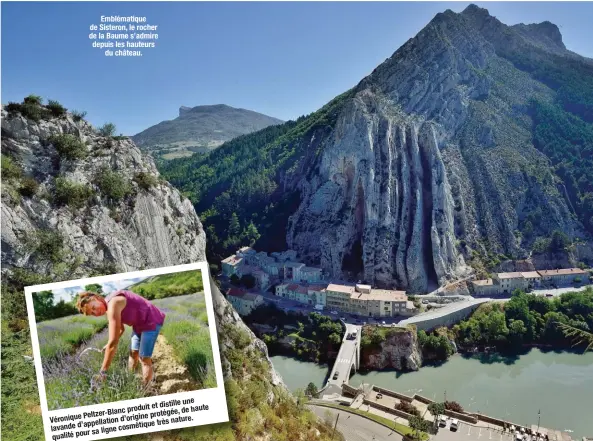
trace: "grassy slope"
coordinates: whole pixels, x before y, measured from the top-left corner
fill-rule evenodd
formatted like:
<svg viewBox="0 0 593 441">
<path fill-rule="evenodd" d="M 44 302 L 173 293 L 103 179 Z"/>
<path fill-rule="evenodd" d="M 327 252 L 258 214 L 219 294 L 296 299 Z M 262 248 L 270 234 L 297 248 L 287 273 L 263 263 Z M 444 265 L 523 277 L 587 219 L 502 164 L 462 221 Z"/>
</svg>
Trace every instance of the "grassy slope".
<svg viewBox="0 0 593 441">
<path fill-rule="evenodd" d="M 202 275 L 200 270 L 189 271 L 155 276 L 126 288 L 150 300 L 183 295 L 191 294 L 203 291 L 203 284 Z"/>
</svg>

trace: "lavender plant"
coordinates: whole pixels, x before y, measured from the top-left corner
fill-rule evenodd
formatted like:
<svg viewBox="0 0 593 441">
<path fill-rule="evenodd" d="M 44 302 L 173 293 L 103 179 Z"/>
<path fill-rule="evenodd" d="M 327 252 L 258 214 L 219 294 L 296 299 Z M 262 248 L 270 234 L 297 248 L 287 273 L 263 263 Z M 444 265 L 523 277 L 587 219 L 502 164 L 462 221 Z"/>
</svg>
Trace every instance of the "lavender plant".
<svg viewBox="0 0 593 441">
<path fill-rule="evenodd" d="M 154 390 L 143 388 L 140 372 L 133 373 L 127 367 L 131 329 L 128 328 L 122 337 L 106 380 L 94 389 L 91 384 L 91 379 L 99 372 L 104 354 L 87 348 L 101 349 L 108 341 L 107 320 L 103 317 L 95 317 L 76 315 L 39 323 L 38 332 L 48 405 L 49 410 L 53 410 L 102 403 L 133 399 L 156 394 Z M 187 366 L 190 373 L 201 388 L 217 387 L 213 363 L 213 356 L 203 293 L 153 300 L 154 304 L 166 313 L 166 318 L 162 333 L 172 347 L 175 357 Z"/>
</svg>

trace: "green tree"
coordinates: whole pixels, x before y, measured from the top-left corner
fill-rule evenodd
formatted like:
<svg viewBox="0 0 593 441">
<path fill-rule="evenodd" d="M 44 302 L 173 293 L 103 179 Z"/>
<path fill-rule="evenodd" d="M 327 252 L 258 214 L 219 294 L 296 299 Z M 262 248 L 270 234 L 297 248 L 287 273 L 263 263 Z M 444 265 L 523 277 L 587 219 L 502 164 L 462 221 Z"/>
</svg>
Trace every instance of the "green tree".
<svg viewBox="0 0 593 441">
<path fill-rule="evenodd" d="M 420 440 L 420 432 L 424 432 L 428 431 L 430 427 L 430 423 L 419 416 L 413 416 L 409 418 L 409 424 L 410 428 L 414 429 L 415 433 L 415 437 Z"/>
<path fill-rule="evenodd" d="M 251 221 L 248 225 L 246 229 L 244 231 L 242 235 L 243 240 L 246 241 L 249 246 L 253 246 L 256 242 L 261 236 L 256 227 L 255 224 Z M 237 221 L 238 223 L 238 218 Z"/>
<path fill-rule="evenodd" d="M 510 340 L 512 345 L 519 346 L 523 343 L 527 330 L 522 320 L 511 320 L 509 326 L 509 334 Z"/>
<path fill-rule="evenodd" d="M 314 397 L 317 395 L 318 391 L 318 390 L 315 384 L 311 382 L 307 385 L 307 386 L 305 390 L 305 394 L 309 396 Z"/>
<path fill-rule="evenodd" d="M 552 234 L 550 244 L 549 246 L 550 250 L 555 252 L 564 250 L 570 244 L 570 240 L 568 236 L 561 231 L 555 230 Z"/>
<path fill-rule="evenodd" d="M 33 302 L 35 315 L 37 321 L 47 320 L 51 318 L 51 310 L 53 306 L 54 296 L 53 291 L 41 291 L 32 295 Z"/>
<path fill-rule="evenodd" d="M 238 237 L 240 232 L 240 224 L 239 219 L 236 213 L 234 211 L 231 216 L 229 227 L 229 237 Z"/>
<path fill-rule="evenodd" d="M 102 285 L 98 284 L 89 284 L 84 286 L 85 291 L 87 291 L 94 292 L 98 294 L 103 295 Z"/>
<path fill-rule="evenodd" d="M 107 137 L 111 137 L 115 134 L 116 130 L 116 126 L 112 123 L 105 123 L 103 126 L 99 127 L 98 131 L 101 136 Z"/>
<path fill-rule="evenodd" d="M 330 334 L 328 339 L 331 344 L 336 345 L 340 344 L 341 340 L 340 335 L 337 333 L 333 333 L 331 334 Z"/>
<path fill-rule="evenodd" d="M 438 416 L 444 414 L 445 410 L 445 405 L 446 404 L 442 403 L 433 402 L 428 405 L 428 410 L 431 414 L 435 416 L 435 422 L 438 418 Z"/>
</svg>

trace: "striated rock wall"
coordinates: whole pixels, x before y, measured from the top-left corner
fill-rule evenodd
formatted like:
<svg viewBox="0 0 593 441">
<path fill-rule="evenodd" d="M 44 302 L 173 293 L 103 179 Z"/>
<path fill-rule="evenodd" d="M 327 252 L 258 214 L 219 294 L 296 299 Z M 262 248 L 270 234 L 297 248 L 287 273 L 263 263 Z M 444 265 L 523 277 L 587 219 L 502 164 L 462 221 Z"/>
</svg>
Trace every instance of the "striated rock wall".
<svg viewBox="0 0 593 441">
<path fill-rule="evenodd" d="M 288 221 L 287 243 L 308 262 L 320 265 L 334 278 L 361 279 L 374 285 L 403 288 L 412 292 L 425 292 L 449 281 L 465 277 L 471 273 L 469 265 L 477 267 L 491 255 L 506 255 L 516 259 L 527 259 L 536 236 L 546 237 L 558 229 L 572 238 L 585 238 L 582 227 L 575 218 L 548 160 L 533 144 L 532 121 L 528 110 L 531 99 L 552 100 L 555 92 L 515 67 L 497 52 L 504 44 L 499 35 L 513 35 L 511 40 L 527 51 L 535 44 L 553 51 L 564 50 L 555 30 L 546 25 L 513 31 L 481 9 L 471 6 L 460 15 L 448 10 L 439 14 L 415 37 L 411 39 L 360 83 L 341 108 L 335 125 L 321 147 L 321 153 L 311 172 L 296 185 L 301 194 L 300 205 Z M 517 234 L 524 219 L 539 207 L 546 207 L 537 232 L 528 237 Z"/>
<path fill-rule="evenodd" d="M 370 346 L 362 347 L 361 356 L 361 368 L 371 370 L 393 369 L 400 370 L 418 370 L 422 364 L 422 354 L 418 344 L 416 331 L 409 329 L 399 329 L 388 332 L 385 341 L 377 346 Z"/>
<path fill-rule="evenodd" d="M 415 292 L 463 275 L 467 272 L 463 257 L 455 248 L 454 215 L 454 203 L 444 163 L 439 149 L 434 125 L 393 110 L 388 101 L 368 91 L 360 93 L 338 120 L 333 136 L 324 149 L 317 178 L 301 182 L 303 198 L 300 207 L 290 220 L 287 237 L 288 245 L 310 260 L 317 261 L 335 276 L 351 273 L 379 286 L 392 286 L 394 282 Z"/>
</svg>

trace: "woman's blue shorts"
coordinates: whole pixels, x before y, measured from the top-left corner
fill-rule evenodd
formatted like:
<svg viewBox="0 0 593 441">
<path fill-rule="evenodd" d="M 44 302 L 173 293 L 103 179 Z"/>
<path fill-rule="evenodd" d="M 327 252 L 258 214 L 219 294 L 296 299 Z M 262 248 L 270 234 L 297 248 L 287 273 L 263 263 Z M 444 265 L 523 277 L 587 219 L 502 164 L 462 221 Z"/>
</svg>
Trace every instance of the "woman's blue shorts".
<svg viewBox="0 0 593 441">
<path fill-rule="evenodd" d="M 131 339 L 131 351 L 139 351 L 139 356 L 142 358 L 148 357 L 152 357 L 153 350 L 162 325 L 157 325 L 156 329 L 152 331 L 145 331 L 140 334 L 133 331 Z"/>
</svg>

